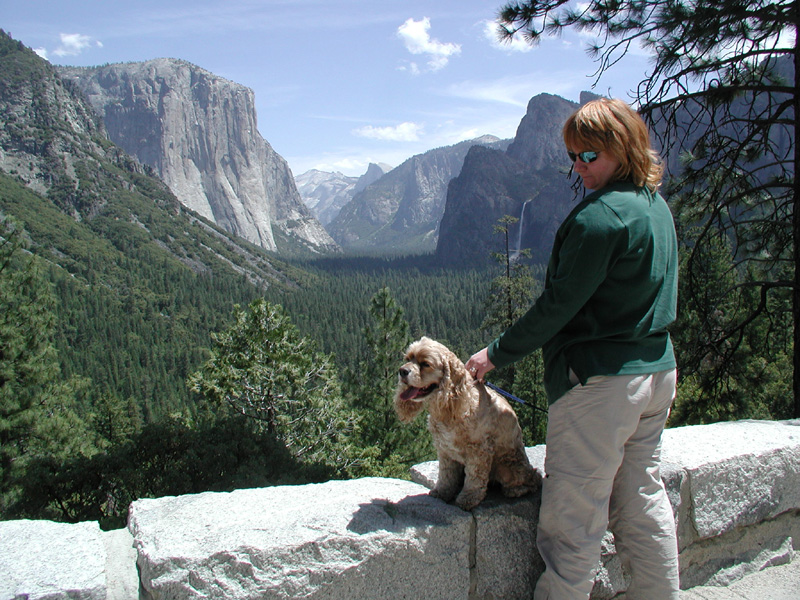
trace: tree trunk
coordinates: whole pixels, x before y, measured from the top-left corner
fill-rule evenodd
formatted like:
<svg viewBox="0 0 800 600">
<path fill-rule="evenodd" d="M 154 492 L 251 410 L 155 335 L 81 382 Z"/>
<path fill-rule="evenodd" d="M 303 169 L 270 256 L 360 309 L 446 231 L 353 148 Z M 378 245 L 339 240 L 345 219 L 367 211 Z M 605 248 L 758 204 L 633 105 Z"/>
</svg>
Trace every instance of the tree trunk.
<svg viewBox="0 0 800 600">
<path fill-rule="evenodd" d="M 793 148 L 794 152 L 793 173 L 793 199 L 792 204 L 793 208 L 792 223 L 794 275 L 794 286 L 792 291 L 793 335 L 793 418 L 800 418 L 800 207 L 797 203 L 800 199 L 800 185 L 798 185 L 797 169 L 800 164 L 800 145 L 797 134 L 798 130 L 797 122 L 800 117 L 800 95 L 798 91 L 800 87 L 800 46 L 797 40 L 797 35 L 800 31 L 800 15 L 796 14 L 799 6 L 795 5 L 795 40 L 794 57 L 794 83 L 793 111 L 794 133 Z"/>
</svg>

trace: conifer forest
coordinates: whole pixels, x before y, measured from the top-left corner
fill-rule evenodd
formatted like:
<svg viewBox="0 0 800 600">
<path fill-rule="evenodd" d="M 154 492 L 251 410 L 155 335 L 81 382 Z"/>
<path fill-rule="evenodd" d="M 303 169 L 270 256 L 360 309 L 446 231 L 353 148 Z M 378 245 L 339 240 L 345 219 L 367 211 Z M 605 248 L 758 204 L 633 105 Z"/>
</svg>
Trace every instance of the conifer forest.
<svg viewBox="0 0 800 600">
<path fill-rule="evenodd" d="M 17 161 L 0 169 L 0 519 L 34 518 L 71 522 L 94 520 L 107 530 L 125 526 L 129 503 L 138 498 L 372 476 L 407 478 L 409 466 L 436 458 L 424 418 L 402 425 L 394 414 L 393 395 L 405 347 L 423 334 L 447 345 L 464 361 L 502 332 L 533 303 L 543 284 L 546 265 L 512 255 L 508 240 L 515 216 L 481 224 L 497 243 L 486 265 L 443 267 L 434 255 L 362 256 L 272 253 L 238 238 L 183 206 L 154 174 L 113 145 L 80 104 L 77 91 L 56 76 L 54 68 L 0 30 L 0 150 Z M 671 155 L 672 175 L 662 188 L 672 207 L 681 248 L 678 318 L 670 329 L 679 365 L 678 394 L 667 426 L 744 419 L 800 418 L 800 219 L 795 208 L 794 161 L 800 157 L 794 136 L 798 81 L 779 47 L 768 45 L 785 27 L 795 27 L 795 2 L 702 3 L 705 14 L 686 13 L 691 4 L 656 1 L 645 28 L 640 3 L 595 3 L 579 14 L 560 14 L 560 0 L 515 3 L 499 13 L 510 36 L 523 31 L 531 42 L 557 28 L 610 29 L 597 53 L 606 66 L 639 35 L 648 35 L 657 76 L 640 87 L 638 101 L 660 144 L 681 140 L 690 145 Z M 542 388 L 542 362 L 538 351 L 511 367 L 490 373 L 489 380 L 529 403 L 515 406 L 527 446 L 545 443 L 547 401 Z M 743 17 L 735 11 L 755 8 Z"/>
</svg>

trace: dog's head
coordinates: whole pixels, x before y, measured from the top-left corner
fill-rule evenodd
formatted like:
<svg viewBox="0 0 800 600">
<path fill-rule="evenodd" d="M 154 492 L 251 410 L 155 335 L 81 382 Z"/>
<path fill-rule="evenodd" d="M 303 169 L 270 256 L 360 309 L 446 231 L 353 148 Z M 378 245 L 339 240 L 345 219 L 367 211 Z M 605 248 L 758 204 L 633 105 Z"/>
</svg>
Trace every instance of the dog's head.
<svg viewBox="0 0 800 600">
<path fill-rule="evenodd" d="M 395 396 L 395 409 L 401 421 L 410 422 L 422 411 L 427 400 L 449 402 L 464 394 L 467 385 L 471 379 L 458 357 L 442 344 L 426 337 L 422 338 L 408 346 L 405 356 L 406 362 L 399 368 L 397 389 Z"/>
</svg>

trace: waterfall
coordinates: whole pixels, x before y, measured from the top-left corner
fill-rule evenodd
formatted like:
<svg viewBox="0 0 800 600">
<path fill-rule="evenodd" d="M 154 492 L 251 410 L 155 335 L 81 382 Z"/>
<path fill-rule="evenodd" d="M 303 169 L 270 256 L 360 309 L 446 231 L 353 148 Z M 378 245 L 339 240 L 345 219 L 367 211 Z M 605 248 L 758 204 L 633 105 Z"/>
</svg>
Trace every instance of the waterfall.
<svg viewBox="0 0 800 600">
<path fill-rule="evenodd" d="M 514 260 L 518 259 L 522 249 L 522 243 L 525 220 L 525 214 L 526 208 L 530 200 L 526 200 L 523 204 L 521 209 L 518 227 L 516 248 L 512 251 L 511 255 L 511 259 Z"/>
</svg>

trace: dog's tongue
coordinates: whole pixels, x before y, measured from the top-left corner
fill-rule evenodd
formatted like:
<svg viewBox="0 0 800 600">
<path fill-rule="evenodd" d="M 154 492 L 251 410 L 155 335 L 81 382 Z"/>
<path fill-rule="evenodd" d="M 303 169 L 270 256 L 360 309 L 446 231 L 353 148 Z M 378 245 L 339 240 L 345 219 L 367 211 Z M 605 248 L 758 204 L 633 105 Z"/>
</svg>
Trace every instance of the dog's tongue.
<svg viewBox="0 0 800 600">
<path fill-rule="evenodd" d="M 414 387 L 410 387 L 401 393 L 401 399 L 405 401 L 411 400 L 417 397 L 421 391 L 421 388 Z"/>
</svg>

